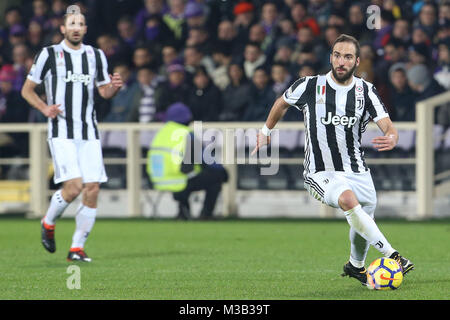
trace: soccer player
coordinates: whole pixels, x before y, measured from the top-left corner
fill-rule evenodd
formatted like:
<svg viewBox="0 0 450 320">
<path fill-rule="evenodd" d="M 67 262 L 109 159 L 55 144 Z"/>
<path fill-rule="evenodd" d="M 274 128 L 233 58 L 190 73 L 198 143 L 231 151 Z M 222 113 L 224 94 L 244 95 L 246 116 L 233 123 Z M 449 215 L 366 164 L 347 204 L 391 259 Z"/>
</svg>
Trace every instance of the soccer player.
<svg viewBox="0 0 450 320">
<path fill-rule="evenodd" d="M 112 98 L 122 87 L 122 80 L 119 74 L 109 75 L 107 71 L 107 59 L 102 51 L 82 43 L 87 30 L 85 16 L 76 10 L 66 14 L 60 30 L 64 36 L 64 40 L 58 44 L 43 48 L 37 55 L 22 90 L 22 96 L 35 108 L 42 112 L 48 119 L 48 141 L 55 171 L 54 180 L 56 184 L 63 182 L 62 188 L 53 194 L 46 216 L 41 221 L 41 231 L 42 243 L 46 250 L 52 253 L 56 250 L 54 235 L 56 218 L 60 217 L 69 204 L 82 192 L 82 200 L 76 215 L 76 226 L 67 260 L 91 262 L 84 249 L 85 242 L 94 225 L 97 208 L 97 201 L 100 183 L 106 182 L 107 178 L 104 167 L 94 105 L 94 84 L 98 87 L 99 94 L 106 99 Z M 36 86 L 42 82 L 45 83 L 47 102 L 42 101 L 35 91 Z"/>
<path fill-rule="evenodd" d="M 379 229 L 373 219 L 377 201 L 376 193 L 370 172 L 365 162 L 363 153 L 360 148 L 361 136 L 370 120 L 375 122 L 384 135 L 373 139 L 372 142 L 378 151 L 386 151 L 394 148 L 398 140 L 398 134 L 374 86 L 361 78 L 355 77 L 354 73 L 360 62 L 358 41 L 351 36 L 341 35 L 335 40 L 330 57 L 332 70 L 325 75 L 303 77 L 294 82 L 273 105 L 264 126 L 258 134 L 256 147 L 251 154 L 255 154 L 259 148 L 269 143 L 271 131 L 291 105 L 304 112 L 305 126 L 305 152 L 304 169 L 305 187 L 313 197 L 332 207 L 342 209 L 350 226 L 350 238 L 351 246 L 349 262 L 344 265 L 342 276 L 354 277 L 366 285 L 365 259 L 370 244 L 385 256 L 395 259 L 401 265 L 404 275 L 414 268 L 413 263 L 399 254 L 391 245 Z"/>
</svg>

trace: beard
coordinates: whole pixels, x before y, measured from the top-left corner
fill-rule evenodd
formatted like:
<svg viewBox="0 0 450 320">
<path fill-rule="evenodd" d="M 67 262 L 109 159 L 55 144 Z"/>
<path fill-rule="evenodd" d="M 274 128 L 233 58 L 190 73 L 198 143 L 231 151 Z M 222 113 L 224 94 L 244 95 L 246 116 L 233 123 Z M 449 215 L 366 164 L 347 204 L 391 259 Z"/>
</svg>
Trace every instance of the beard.
<svg viewBox="0 0 450 320">
<path fill-rule="evenodd" d="M 338 74 L 336 68 L 332 67 L 332 72 L 335 79 L 340 83 L 344 83 L 353 76 L 357 66 L 356 63 L 355 64 L 350 70 L 345 73 L 341 75 Z"/>
<path fill-rule="evenodd" d="M 67 41 L 69 41 L 73 46 L 77 46 L 82 42 L 83 38 L 83 37 L 80 36 L 79 39 L 76 40 L 71 37 L 67 36 L 66 37 Z"/>
</svg>

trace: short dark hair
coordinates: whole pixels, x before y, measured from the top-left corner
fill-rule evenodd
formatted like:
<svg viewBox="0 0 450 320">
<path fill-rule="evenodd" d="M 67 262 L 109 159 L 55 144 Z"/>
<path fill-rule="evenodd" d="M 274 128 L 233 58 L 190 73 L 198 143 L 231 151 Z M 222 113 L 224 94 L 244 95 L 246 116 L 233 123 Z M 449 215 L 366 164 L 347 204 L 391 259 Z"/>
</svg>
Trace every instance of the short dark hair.
<svg viewBox="0 0 450 320">
<path fill-rule="evenodd" d="M 355 54 L 357 59 L 360 55 L 360 45 L 357 39 L 352 36 L 344 34 L 341 34 L 334 42 L 332 48 L 332 53 L 334 49 L 334 48 L 337 43 L 345 42 L 349 42 L 354 44 L 355 48 Z"/>
<path fill-rule="evenodd" d="M 64 14 L 63 18 L 63 22 L 62 23 L 64 27 L 66 24 L 66 22 L 69 16 L 74 15 L 74 13 L 67 13 L 65 14 Z M 85 19 L 85 24 L 87 24 L 86 22 L 86 18 L 84 14 L 80 12 L 79 14 L 83 16 Z"/>
</svg>

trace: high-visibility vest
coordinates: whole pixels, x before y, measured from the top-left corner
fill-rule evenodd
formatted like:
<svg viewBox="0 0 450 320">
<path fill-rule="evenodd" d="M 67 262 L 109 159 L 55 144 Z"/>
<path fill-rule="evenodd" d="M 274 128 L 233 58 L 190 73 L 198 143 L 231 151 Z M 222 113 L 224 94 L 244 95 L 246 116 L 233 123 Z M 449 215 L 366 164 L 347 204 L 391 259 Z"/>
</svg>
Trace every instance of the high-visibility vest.
<svg viewBox="0 0 450 320">
<path fill-rule="evenodd" d="M 181 171 L 181 167 L 186 151 L 186 140 L 190 134 L 191 130 L 186 126 L 175 122 L 169 121 L 158 131 L 151 144 L 147 156 L 147 172 L 155 189 L 176 192 L 183 191 L 186 187 L 188 178 L 200 172 L 202 167 L 196 163 L 194 166 L 194 171 L 187 175 Z"/>
</svg>

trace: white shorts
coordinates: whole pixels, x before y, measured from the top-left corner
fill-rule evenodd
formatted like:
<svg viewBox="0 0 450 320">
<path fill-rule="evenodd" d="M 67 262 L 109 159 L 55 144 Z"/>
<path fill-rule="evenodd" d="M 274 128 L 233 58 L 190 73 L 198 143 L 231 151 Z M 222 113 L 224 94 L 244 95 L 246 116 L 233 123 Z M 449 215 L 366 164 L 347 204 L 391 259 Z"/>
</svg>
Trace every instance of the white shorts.
<svg viewBox="0 0 450 320">
<path fill-rule="evenodd" d="M 340 195 L 347 190 L 351 190 L 355 194 L 358 201 L 362 207 L 371 207 L 370 211 L 375 210 L 377 200 L 376 196 L 376 192 L 371 175 L 369 171 L 362 173 L 351 173 L 339 171 L 322 171 L 306 176 L 304 185 L 311 195 L 321 202 L 333 207 L 339 208 L 338 200 Z"/>
<path fill-rule="evenodd" d="M 56 184 L 76 178 L 82 178 L 83 183 L 97 182 L 102 183 L 107 181 L 107 178 L 104 166 L 100 140 L 78 140 L 59 138 L 50 138 L 48 142 L 53 161 L 54 169 L 54 183 Z"/>
</svg>

